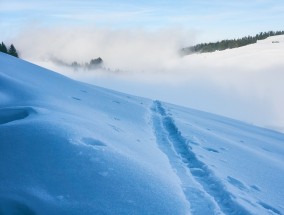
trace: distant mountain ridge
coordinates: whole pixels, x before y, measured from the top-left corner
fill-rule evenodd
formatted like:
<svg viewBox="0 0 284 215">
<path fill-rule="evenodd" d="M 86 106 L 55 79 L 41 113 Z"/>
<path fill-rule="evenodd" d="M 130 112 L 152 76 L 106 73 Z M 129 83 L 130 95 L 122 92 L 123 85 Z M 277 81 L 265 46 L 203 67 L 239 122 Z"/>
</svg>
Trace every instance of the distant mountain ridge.
<svg viewBox="0 0 284 215">
<path fill-rule="evenodd" d="M 258 34 L 254 36 L 247 36 L 237 39 L 228 39 L 220 41 L 207 43 L 201 43 L 193 46 L 182 48 L 180 51 L 181 55 L 183 56 L 195 53 L 204 53 L 217 51 L 221 51 L 223 50 L 236 48 L 256 43 L 258 40 L 262 40 L 267 38 L 271 36 L 283 35 L 284 31 L 270 31 L 266 32 L 261 32 Z"/>
</svg>

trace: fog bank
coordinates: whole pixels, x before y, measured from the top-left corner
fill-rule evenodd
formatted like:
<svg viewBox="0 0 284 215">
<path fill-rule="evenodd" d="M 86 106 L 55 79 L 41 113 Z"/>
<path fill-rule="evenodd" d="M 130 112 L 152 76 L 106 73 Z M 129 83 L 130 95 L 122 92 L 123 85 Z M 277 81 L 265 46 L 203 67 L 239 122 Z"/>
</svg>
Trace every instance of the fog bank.
<svg viewBox="0 0 284 215">
<path fill-rule="evenodd" d="M 273 127 L 284 132 L 284 114 L 282 110 L 284 103 L 282 94 L 284 88 L 282 83 L 284 79 L 284 41 L 283 36 L 272 38 L 241 48 L 205 54 L 196 54 L 183 57 L 179 57 L 178 50 L 183 47 L 194 44 L 195 39 L 199 36 L 196 32 L 186 31 L 178 28 L 164 29 L 154 31 L 136 30 L 127 30 L 72 28 L 57 29 L 37 28 L 31 31 L 27 30 L 22 32 L 13 40 L 20 52 L 21 56 L 25 59 L 57 71 L 73 78 L 135 95 L 164 100 L 173 103 L 223 115 L 266 127 Z M 66 67 L 60 67 L 49 60 L 54 57 L 69 63 L 76 61 L 80 63 L 88 62 L 94 58 L 101 57 L 104 61 L 104 68 L 110 68 L 110 70 L 76 71 Z M 281 43 L 273 44 L 271 40 L 279 40 Z M 119 73 L 114 71 L 119 69 Z"/>
</svg>

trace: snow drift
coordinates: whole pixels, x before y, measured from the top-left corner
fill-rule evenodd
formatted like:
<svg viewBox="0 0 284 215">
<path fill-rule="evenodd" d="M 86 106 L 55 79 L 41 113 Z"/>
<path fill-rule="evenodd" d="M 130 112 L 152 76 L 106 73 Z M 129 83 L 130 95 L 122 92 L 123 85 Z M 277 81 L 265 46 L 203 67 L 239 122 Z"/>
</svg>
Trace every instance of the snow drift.
<svg viewBox="0 0 284 215">
<path fill-rule="evenodd" d="M 241 122 L 215 115 L 169 104 L 124 94 L 75 81 L 53 72 L 15 58 L 0 53 L 0 173 L 0 214 L 284 214 L 284 157 L 284 135 L 274 131 L 252 126 Z"/>
</svg>

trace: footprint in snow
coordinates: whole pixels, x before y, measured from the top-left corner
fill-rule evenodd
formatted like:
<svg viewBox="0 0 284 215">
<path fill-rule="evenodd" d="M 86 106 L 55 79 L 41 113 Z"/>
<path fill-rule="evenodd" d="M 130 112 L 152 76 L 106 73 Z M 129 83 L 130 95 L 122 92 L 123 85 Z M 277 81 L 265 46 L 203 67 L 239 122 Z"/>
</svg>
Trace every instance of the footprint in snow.
<svg viewBox="0 0 284 215">
<path fill-rule="evenodd" d="M 115 126 L 111 124 L 108 124 L 111 128 L 117 132 L 121 132 L 122 130 Z"/>
<path fill-rule="evenodd" d="M 272 151 L 268 149 L 263 147 L 260 147 L 261 149 L 267 152 L 271 152 Z"/>
<path fill-rule="evenodd" d="M 30 115 L 36 111 L 32 108 L 28 107 L 11 107 L 9 108 L 4 108 L 0 109 L 0 125 L 3 124 L 5 124 L 14 121 L 21 120 L 26 118 Z"/>
<path fill-rule="evenodd" d="M 106 144 L 99 140 L 91 138 L 83 138 L 82 141 L 84 144 L 89 145 L 96 147 L 100 147 L 107 146 Z"/>
<path fill-rule="evenodd" d="M 270 212 L 268 213 L 273 212 L 275 214 L 282 215 L 282 213 L 278 210 L 272 206 L 266 203 L 260 201 L 260 202 L 257 203 L 260 205 L 268 211 Z"/>
<path fill-rule="evenodd" d="M 207 147 L 204 148 L 204 149 L 210 152 L 219 153 L 219 151 L 213 148 Z"/>
<path fill-rule="evenodd" d="M 79 101 L 82 99 L 76 97 L 72 97 L 72 99 Z"/>
<path fill-rule="evenodd" d="M 255 190 L 260 192 L 261 191 L 259 187 L 256 185 L 251 185 L 250 187 Z"/>
<path fill-rule="evenodd" d="M 248 188 L 240 181 L 230 176 L 228 176 L 227 179 L 228 182 L 234 186 L 240 189 L 240 190 L 247 191 L 248 191 Z"/>
</svg>

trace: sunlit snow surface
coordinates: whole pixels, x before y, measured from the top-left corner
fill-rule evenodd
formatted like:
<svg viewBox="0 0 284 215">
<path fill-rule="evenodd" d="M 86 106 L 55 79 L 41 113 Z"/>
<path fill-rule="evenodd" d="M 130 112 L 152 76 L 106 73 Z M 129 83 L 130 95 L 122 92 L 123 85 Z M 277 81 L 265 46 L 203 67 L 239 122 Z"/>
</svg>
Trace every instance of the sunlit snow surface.
<svg viewBox="0 0 284 215">
<path fill-rule="evenodd" d="M 58 74 L 4 54 L 0 55 L 0 214 L 156 214 L 284 214 L 284 134 L 252 126 L 241 122 L 199 111 L 128 95 L 74 81 Z"/>
</svg>

